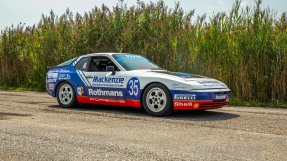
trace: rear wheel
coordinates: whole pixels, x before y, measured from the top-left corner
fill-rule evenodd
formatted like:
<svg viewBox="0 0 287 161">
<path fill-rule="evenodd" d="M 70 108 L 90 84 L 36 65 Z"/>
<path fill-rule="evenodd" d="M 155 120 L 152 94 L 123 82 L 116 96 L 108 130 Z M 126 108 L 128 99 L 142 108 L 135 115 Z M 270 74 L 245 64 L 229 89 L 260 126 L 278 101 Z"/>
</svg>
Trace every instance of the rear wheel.
<svg viewBox="0 0 287 161">
<path fill-rule="evenodd" d="M 67 82 L 63 82 L 58 86 L 57 91 L 57 100 L 60 106 L 66 108 L 76 107 L 78 106 L 78 102 L 77 101 L 75 92 L 74 92 L 73 88 L 70 83 Z"/>
<path fill-rule="evenodd" d="M 142 100 L 143 104 L 143 106 L 146 112 L 154 116 L 165 116 L 169 115 L 173 112 L 172 99 L 168 90 L 165 86 L 159 83 L 153 83 L 147 87 L 143 94 Z"/>
</svg>

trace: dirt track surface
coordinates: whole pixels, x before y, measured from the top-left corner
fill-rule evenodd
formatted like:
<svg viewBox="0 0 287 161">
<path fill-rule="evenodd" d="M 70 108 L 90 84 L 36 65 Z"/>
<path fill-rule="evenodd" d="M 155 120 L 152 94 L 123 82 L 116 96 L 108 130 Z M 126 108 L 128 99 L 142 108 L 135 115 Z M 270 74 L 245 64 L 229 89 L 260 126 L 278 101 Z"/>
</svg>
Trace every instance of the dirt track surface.
<svg viewBox="0 0 287 161">
<path fill-rule="evenodd" d="M 287 160 L 287 110 L 283 109 L 234 107 L 229 107 L 203 112 L 178 112 L 171 116 L 162 118 L 151 117 L 143 111 L 133 109 L 114 107 L 81 107 L 74 109 L 66 109 L 59 107 L 56 100 L 45 93 L 9 91 L 0 91 L 0 160 L 206 160 Z"/>
</svg>

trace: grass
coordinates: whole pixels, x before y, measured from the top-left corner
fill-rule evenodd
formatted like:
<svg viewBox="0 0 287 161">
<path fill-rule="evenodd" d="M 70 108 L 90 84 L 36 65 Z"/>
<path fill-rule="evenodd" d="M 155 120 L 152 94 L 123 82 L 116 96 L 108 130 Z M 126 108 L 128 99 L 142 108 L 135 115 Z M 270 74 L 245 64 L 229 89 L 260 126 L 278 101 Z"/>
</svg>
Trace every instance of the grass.
<svg viewBox="0 0 287 161">
<path fill-rule="evenodd" d="M 34 91 L 41 92 L 45 92 L 45 90 L 41 90 L 34 88 L 20 87 L 14 87 L 0 86 L 0 89 L 3 90 L 10 90 L 25 91 Z"/>
<path fill-rule="evenodd" d="M 276 101 L 274 102 L 267 102 L 251 101 L 244 101 L 237 98 L 231 98 L 228 104 L 230 106 L 238 106 L 255 107 L 266 107 L 283 108 L 287 108 L 287 103 L 280 103 Z"/>
</svg>

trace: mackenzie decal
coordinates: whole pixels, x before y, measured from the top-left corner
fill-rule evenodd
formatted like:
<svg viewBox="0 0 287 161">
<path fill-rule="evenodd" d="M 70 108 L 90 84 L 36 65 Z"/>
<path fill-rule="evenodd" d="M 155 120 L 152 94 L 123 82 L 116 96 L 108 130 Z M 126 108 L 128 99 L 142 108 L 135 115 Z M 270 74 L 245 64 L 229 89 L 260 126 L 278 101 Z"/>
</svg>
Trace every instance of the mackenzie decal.
<svg viewBox="0 0 287 161">
<path fill-rule="evenodd" d="M 93 79 L 93 84 L 98 87 L 121 87 L 125 86 L 123 84 L 125 80 L 123 77 L 110 77 L 102 76 L 104 77 L 98 76 L 94 76 Z"/>
<path fill-rule="evenodd" d="M 122 91 L 106 90 L 98 89 L 94 90 L 92 89 L 88 89 L 88 94 L 91 96 L 114 96 L 123 97 L 123 93 Z"/>
<path fill-rule="evenodd" d="M 104 77 L 94 76 L 93 81 L 95 83 L 99 83 L 97 82 L 102 83 L 124 83 L 124 78 L 118 78 Z"/>
</svg>

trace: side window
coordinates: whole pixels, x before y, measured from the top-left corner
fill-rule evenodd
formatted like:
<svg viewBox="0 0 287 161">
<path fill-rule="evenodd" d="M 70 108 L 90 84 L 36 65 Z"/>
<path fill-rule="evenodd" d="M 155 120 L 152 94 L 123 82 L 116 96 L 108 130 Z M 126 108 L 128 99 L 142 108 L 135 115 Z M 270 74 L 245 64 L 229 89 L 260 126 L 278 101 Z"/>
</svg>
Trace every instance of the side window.
<svg viewBox="0 0 287 161">
<path fill-rule="evenodd" d="M 120 71 L 119 69 L 110 58 L 103 56 L 99 56 L 97 57 L 92 57 L 89 68 L 89 71 L 97 71 L 99 72 L 104 71 L 102 72 L 107 71 L 106 68 L 108 66 L 114 66 L 115 71 Z"/>
<path fill-rule="evenodd" d="M 83 58 L 76 64 L 75 69 L 78 70 L 85 71 L 87 69 L 88 63 L 89 58 L 88 57 L 84 57 L 86 58 Z"/>
</svg>

